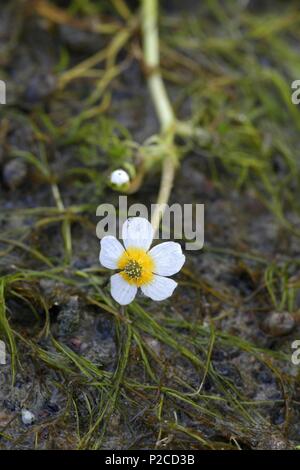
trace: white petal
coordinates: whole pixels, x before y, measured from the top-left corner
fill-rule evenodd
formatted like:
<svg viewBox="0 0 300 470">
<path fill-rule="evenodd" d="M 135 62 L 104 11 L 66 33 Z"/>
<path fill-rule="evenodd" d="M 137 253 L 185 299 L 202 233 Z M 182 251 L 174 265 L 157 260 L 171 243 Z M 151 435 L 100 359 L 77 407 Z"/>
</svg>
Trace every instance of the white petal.
<svg viewBox="0 0 300 470">
<path fill-rule="evenodd" d="M 136 295 L 137 291 L 137 287 L 126 282 L 120 274 L 116 274 L 111 277 L 111 294 L 115 301 L 122 305 L 127 305 L 133 301 Z"/>
<path fill-rule="evenodd" d="M 123 253 L 125 251 L 122 245 L 115 237 L 111 236 L 105 236 L 101 241 L 100 254 L 99 258 L 101 265 L 107 268 L 112 269 L 116 269 L 118 261 L 120 257 Z"/>
<path fill-rule="evenodd" d="M 144 218 L 140 217 L 134 217 L 126 220 L 123 226 L 122 231 L 122 237 L 125 247 L 125 248 L 132 247 L 142 248 L 147 251 L 152 243 L 153 237 L 153 230 L 152 226 L 148 220 Z"/>
<path fill-rule="evenodd" d="M 175 274 L 180 271 L 185 261 L 185 257 L 182 252 L 180 244 L 175 242 L 164 242 L 154 247 L 149 251 L 149 255 L 153 258 L 155 265 L 153 272 L 162 276 L 170 276 Z"/>
<path fill-rule="evenodd" d="M 173 292 L 177 285 L 175 281 L 166 277 L 159 276 L 154 274 L 154 278 L 152 282 L 148 284 L 141 287 L 143 293 L 147 296 L 156 301 L 160 301 L 165 299 L 171 296 Z"/>
</svg>

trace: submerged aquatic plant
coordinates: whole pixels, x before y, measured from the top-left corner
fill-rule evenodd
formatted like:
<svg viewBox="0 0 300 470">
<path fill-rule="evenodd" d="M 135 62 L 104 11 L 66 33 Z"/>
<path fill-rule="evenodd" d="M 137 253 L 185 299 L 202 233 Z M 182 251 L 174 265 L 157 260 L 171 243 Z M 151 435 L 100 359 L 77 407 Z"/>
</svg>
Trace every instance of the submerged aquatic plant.
<svg viewBox="0 0 300 470">
<path fill-rule="evenodd" d="M 154 232 L 152 225 L 145 218 L 135 217 L 127 220 L 124 224 L 122 230 L 122 236 L 125 248 L 122 245 L 114 236 L 106 236 L 101 240 L 100 263 L 105 267 L 112 269 L 118 269 L 120 273 L 114 274 L 111 278 L 111 295 L 120 305 L 127 305 L 133 301 L 137 293 L 139 286 L 145 295 L 156 301 L 161 301 L 171 296 L 178 283 L 171 279 L 165 276 L 171 276 L 179 272 L 185 261 L 185 257 L 182 252 L 181 247 L 177 242 L 164 242 L 150 249 L 153 240 Z"/>
<path fill-rule="evenodd" d="M 182 132 L 182 128 L 189 126 L 178 122 L 169 99 L 159 68 L 160 64 L 159 39 L 157 23 L 158 23 L 158 0 L 142 0 L 141 20 L 143 39 L 143 55 L 148 77 L 148 85 L 152 100 L 160 123 L 161 133 L 156 139 L 157 151 L 160 155 L 162 166 L 162 174 L 160 188 L 157 200 L 157 209 L 154 213 L 150 224 L 146 219 L 137 217 L 127 220 L 123 227 L 123 238 L 126 251 L 117 239 L 111 236 L 104 237 L 101 242 L 100 261 L 103 266 L 112 269 L 119 269 L 120 272 L 111 277 L 111 295 L 120 305 L 127 305 L 133 301 L 139 287 L 145 295 L 156 301 L 161 301 L 171 296 L 177 285 L 175 281 L 166 277 L 177 273 L 182 267 L 185 261 L 180 245 L 174 242 L 167 242 L 157 246 L 148 251 L 154 236 L 159 227 L 161 218 L 163 214 L 162 208 L 168 203 L 179 158 L 179 152 L 175 144 L 175 136 Z M 122 170 L 115 170 L 111 176 L 111 182 L 118 187 L 128 187 L 129 181 L 128 175 Z M 132 182 L 140 181 L 133 190 L 138 190 L 143 178 L 144 165 L 139 178 Z M 156 161 L 152 154 L 152 162 Z"/>
</svg>

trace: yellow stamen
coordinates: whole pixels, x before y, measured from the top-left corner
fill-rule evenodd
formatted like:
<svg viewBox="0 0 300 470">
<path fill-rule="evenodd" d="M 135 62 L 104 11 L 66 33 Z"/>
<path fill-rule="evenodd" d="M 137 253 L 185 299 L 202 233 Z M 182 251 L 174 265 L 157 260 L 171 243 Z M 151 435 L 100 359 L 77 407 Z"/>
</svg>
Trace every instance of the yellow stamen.
<svg viewBox="0 0 300 470">
<path fill-rule="evenodd" d="M 151 256 L 144 250 L 140 248 L 129 247 L 121 256 L 118 262 L 118 267 L 121 271 L 120 273 L 122 276 L 128 283 L 133 284 L 139 287 L 148 283 L 152 281 L 153 278 L 154 262 Z"/>
</svg>

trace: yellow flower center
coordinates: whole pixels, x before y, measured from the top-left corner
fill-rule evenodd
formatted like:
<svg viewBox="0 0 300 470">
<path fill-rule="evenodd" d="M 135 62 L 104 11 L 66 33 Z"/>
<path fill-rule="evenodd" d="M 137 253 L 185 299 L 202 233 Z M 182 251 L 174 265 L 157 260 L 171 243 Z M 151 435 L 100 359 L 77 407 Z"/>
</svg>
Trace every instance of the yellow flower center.
<svg viewBox="0 0 300 470">
<path fill-rule="evenodd" d="M 148 283 L 152 281 L 153 277 L 154 262 L 150 255 L 144 250 L 139 248 L 130 247 L 120 256 L 118 263 L 118 269 L 120 269 L 120 273 L 124 280 L 126 280 L 129 284 L 133 284 L 139 287 Z"/>
</svg>

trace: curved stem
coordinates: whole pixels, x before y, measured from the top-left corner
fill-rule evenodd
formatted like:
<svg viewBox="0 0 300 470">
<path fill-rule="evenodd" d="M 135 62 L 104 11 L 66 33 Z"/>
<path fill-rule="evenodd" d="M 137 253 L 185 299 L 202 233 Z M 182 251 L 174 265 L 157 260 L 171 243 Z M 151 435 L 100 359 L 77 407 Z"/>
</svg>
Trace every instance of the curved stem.
<svg viewBox="0 0 300 470">
<path fill-rule="evenodd" d="M 162 173 L 159 192 L 158 194 L 156 210 L 154 211 L 151 222 L 154 229 L 154 233 L 158 231 L 161 218 L 163 215 L 165 208 L 170 196 L 173 184 L 175 173 L 175 159 L 168 156 L 164 159 L 163 164 Z"/>
<path fill-rule="evenodd" d="M 159 43 L 158 22 L 158 0 L 143 0 L 142 11 L 142 27 L 144 47 L 144 59 L 146 70 L 148 77 L 148 84 L 154 105 L 161 125 L 162 131 L 167 131 L 175 122 L 175 118 L 172 107 L 170 103 L 160 71 Z"/>
<path fill-rule="evenodd" d="M 142 0 L 142 27 L 144 50 L 144 60 L 146 69 L 148 85 L 160 124 L 162 133 L 168 144 L 168 152 L 163 163 L 162 174 L 157 203 L 158 205 L 151 220 L 155 233 L 159 228 L 160 221 L 164 211 L 164 207 L 168 202 L 172 187 L 175 173 L 176 161 L 176 150 L 173 144 L 176 124 L 176 120 L 159 68 L 160 63 L 159 54 L 158 14 L 158 0 Z"/>
</svg>

